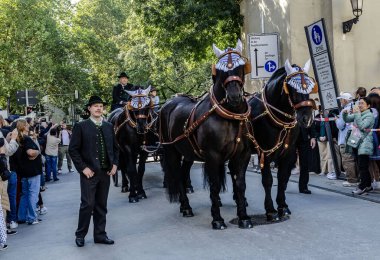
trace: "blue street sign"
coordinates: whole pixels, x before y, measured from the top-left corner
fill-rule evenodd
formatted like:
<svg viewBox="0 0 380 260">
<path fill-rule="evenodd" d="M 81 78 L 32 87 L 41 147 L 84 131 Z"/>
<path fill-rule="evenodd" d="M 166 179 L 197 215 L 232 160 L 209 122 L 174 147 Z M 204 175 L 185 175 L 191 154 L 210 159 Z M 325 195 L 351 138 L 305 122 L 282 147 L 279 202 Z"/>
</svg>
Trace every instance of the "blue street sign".
<svg viewBox="0 0 380 260">
<path fill-rule="evenodd" d="M 313 26 L 312 31 L 312 38 L 313 42 L 317 45 L 320 45 L 322 43 L 323 37 L 322 31 L 320 27 L 318 25 L 314 25 L 316 26 Z"/>
<path fill-rule="evenodd" d="M 276 70 L 277 66 L 275 62 L 271 60 L 270 60 L 266 62 L 264 68 L 265 66 L 265 70 L 268 72 L 274 72 Z"/>
</svg>

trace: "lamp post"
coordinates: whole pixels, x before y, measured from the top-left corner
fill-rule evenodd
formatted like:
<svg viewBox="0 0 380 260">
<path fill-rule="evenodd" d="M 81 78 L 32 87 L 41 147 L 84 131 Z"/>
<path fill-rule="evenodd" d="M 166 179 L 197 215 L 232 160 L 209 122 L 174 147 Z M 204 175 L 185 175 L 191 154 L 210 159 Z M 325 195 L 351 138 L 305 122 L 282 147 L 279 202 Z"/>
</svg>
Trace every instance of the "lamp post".
<svg viewBox="0 0 380 260">
<path fill-rule="evenodd" d="M 351 31 L 353 24 L 355 24 L 359 21 L 359 17 L 362 13 L 363 4 L 363 0 L 350 0 L 351 2 L 352 11 L 355 17 L 353 19 L 343 22 L 343 32 L 344 34 Z"/>
</svg>

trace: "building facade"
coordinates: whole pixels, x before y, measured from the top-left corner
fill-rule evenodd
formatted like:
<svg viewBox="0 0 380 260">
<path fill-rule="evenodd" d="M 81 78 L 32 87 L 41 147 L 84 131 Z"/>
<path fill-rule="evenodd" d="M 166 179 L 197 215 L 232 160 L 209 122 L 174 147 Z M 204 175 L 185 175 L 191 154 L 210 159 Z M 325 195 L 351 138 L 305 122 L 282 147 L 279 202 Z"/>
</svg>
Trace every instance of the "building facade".
<svg viewBox="0 0 380 260">
<path fill-rule="evenodd" d="M 354 18 L 352 11 L 350 0 L 241 0 L 241 12 L 244 17 L 244 25 L 242 35 L 242 40 L 245 45 L 246 54 L 248 57 L 248 34 L 273 33 L 279 33 L 279 47 L 280 67 L 288 59 L 293 63 L 302 65 L 310 58 L 304 27 L 324 18 L 332 56 L 336 71 L 337 81 L 340 91 L 352 92 L 359 86 L 369 89 L 373 87 L 380 87 L 380 24 L 376 19 L 380 17 L 380 1 L 374 0 L 363 0 L 363 12 L 358 23 L 353 25 L 351 32 L 343 33 L 343 22 Z M 247 76 L 247 91 L 258 91 L 265 82 L 258 80 L 250 80 L 250 76 Z M 308 73 L 313 75 L 312 70 Z"/>
</svg>

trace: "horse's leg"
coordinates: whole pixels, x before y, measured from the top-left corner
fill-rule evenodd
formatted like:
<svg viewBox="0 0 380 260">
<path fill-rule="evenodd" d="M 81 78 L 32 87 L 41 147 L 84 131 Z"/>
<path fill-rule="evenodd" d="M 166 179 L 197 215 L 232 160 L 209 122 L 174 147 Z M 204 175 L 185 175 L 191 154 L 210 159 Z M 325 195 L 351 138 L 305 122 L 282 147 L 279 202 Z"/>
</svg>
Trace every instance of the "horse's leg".
<svg viewBox="0 0 380 260">
<path fill-rule="evenodd" d="M 180 204 L 180 211 L 183 215 L 183 217 L 190 217 L 194 216 L 186 192 L 186 179 L 181 175 L 182 155 L 174 148 L 176 147 L 168 145 L 164 147 L 164 165 L 165 177 L 170 200 L 172 203 L 179 200 Z"/>
<path fill-rule="evenodd" d="M 285 191 L 286 191 L 288 182 L 291 174 L 291 170 L 296 161 L 296 154 L 295 150 L 291 152 L 290 151 L 289 156 L 284 157 L 279 160 L 279 165 L 277 177 L 278 179 L 278 187 L 276 200 L 278 207 L 278 213 L 280 217 L 291 215 L 291 212 L 286 202 L 286 198 Z"/>
<path fill-rule="evenodd" d="M 127 171 L 128 177 L 130 181 L 130 187 L 129 202 L 131 203 L 135 203 L 139 201 L 137 191 L 138 191 L 137 178 L 137 172 L 136 168 L 137 158 L 137 152 L 132 151 L 130 150 L 127 157 L 128 159 L 126 163 L 127 163 Z"/>
<path fill-rule="evenodd" d="M 231 181 L 232 179 L 233 193 L 233 199 L 237 206 L 237 186 L 236 181 L 238 173 L 237 173 L 235 168 L 230 165 L 230 163 L 229 161 L 228 167 L 230 171 Z M 245 206 L 248 207 L 248 203 L 245 197 Z M 220 206 L 222 206 L 221 200 L 220 202 Z M 245 171 L 246 173 L 246 170 Z"/>
<path fill-rule="evenodd" d="M 210 188 L 210 197 L 212 205 L 211 208 L 211 214 L 213 219 L 212 224 L 212 228 L 220 230 L 228 228 L 224 222 L 224 220 L 221 216 L 219 203 L 220 199 L 219 194 L 224 184 L 225 178 L 225 166 L 223 160 L 217 156 L 213 156 L 215 157 L 209 158 L 205 161 L 204 168 L 204 173 L 209 182 Z"/>
<path fill-rule="evenodd" d="M 236 173 L 233 179 L 235 179 L 235 191 L 234 196 L 235 195 L 237 206 L 237 215 L 239 219 L 238 224 L 240 228 L 252 228 L 253 224 L 250 218 L 247 214 L 246 209 L 246 201 L 245 194 L 246 186 L 245 173 L 249 163 L 250 157 L 250 153 L 248 152 L 241 155 L 236 158 L 230 159 L 229 163 L 229 167 L 232 172 Z M 236 175 L 236 180 L 235 178 Z"/>
<path fill-rule="evenodd" d="M 140 152 L 138 169 L 137 182 L 138 180 L 137 186 L 138 184 L 138 198 L 141 199 L 146 199 L 147 197 L 145 192 L 143 188 L 143 178 L 145 171 L 145 165 L 148 155 L 148 153 L 144 151 L 143 151 L 141 152 Z"/>
<path fill-rule="evenodd" d="M 265 156 L 264 161 L 264 166 L 261 170 L 262 176 L 262 184 L 264 188 L 265 194 L 264 206 L 266 211 L 267 222 L 268 221 L 275 221 L 279 220 L 278 214 L 273 205 L 273 202 L 271 192 L 272 187 L 273 183 L 273 178 L 270 167 L 270 162 Z"/>
<path fill-rule="evenodd" d="M 186 182 L 185 186 L 186 188 L 186 192 L 189 194 L 194 193 L 194 190 L 192 184 L 191 185 L 190 171 L 193 164 L 193 161 L 188 161 L 184 159 L 182 162 L 181 171 L 181 173 L 183 177 Z"/>
<path fill-rule="evenodd" d="M 122 181 L 122 185 L 121 192 L 124 193 L 128 192 L 129 191 L 128 184 L 129 184 L 128 182 L 126 166 L 125 159 L 126 157 L 124 153 L 120 153 L 119 168 L 121 171 Z"/>
</svg>

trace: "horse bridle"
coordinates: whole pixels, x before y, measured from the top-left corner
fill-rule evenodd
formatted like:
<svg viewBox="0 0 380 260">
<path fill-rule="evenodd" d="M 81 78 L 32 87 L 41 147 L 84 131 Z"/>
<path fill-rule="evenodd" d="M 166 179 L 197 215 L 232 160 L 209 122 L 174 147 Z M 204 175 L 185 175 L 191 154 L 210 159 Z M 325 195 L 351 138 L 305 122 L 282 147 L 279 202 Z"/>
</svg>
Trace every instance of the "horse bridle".
<svg viewBox="0 0 380 260">
<path fill-rule="evenodd" d="M 283 83 L 283 89 L 284 93 L 288 95 L 288 99 L 291 106 L 294 110 L 298 110 L 299 108 L 306 107 L 312 107 L 313 109 L 317 109 L 316 105 L 314 100 L 310 99 L 302 101 L 296 104 L 293 103 L 290 97 L 288 86 L 288 80 L 295 76 L 300 75 L 301 77 L 301 83 L 303 88 L 306 89 L 305 75 L 306 73 L 299 67 L 298 66 L 299 70 L 297 72 L 287 75 Z M 314 83 L 314 87 L 311 93 L 317 93 L 318 91 L 318 85 L 317 83 L 312 77 L 308 76 Z"/>
<path fill-rule="evenodd" d="M 150 110 L 148 114 L 137 114 L 139 115 L 134 114 L 136 120 L 137 119 L 145 119 L 152 118 L 153 120 L 147 125 L 145 133 L 141 133 L 139 134 L 144 134 L 148 132 L 150 130 L 157 118 L 153 117 L 151 113 L 154 107 L 154 104 L 152 98 L 149 106 L 141 108 L 135 108 L 131 105 L 131 101 L 128 101 L 124 108 L 126 119 L 119 125 L 115 127 L 115 133 L 116 135 L 121 128 L 121 127 L 127 123 L 129 124 L 129 126 L 136 129 L 137 127 L 137 122 L 135 122 L 131 116 L 130 111 L 135 112 L 135 111 L 139 111 L 147 109 L 151 109 Z M 142 96 L 140 97 L 145 97 L 145 95 L 135 95 L 137 96 L 133 96 L 133 97 Z M 140 104 L 138 106 L 142 107 L 140 105 Z"/>
<path fill-rule="evenodd" d="M 289 135 L 290 130 L 294 128 L 297 124 L 297 120 L 295 114 L 297 110 L 303 107 L 311 107 L 316 108 L 315 101 L 310 99 L 302 101 L 294 105 L 290 97 L 288 87 L 288 80 L 293 77 L 300 74 L 301 76 L 301 83 L 305 89 L 306 84 L 304 77 L 304 73 L 301 68 L 300 71 L 286 76 L 283 83 L 283 90 L 288 97 L 289 104 L 290 104 L 294 111 L 293 115 L 288 114 L 273 106 L 267 102 L 265 87 L 264 88 L 262 96 L 262 100 L 255 95 L 254 98 L 262 102 L 264 106 L 264 112 L 251 120 L 254 121 L 266 115 L 268 115 L 275 124 L 282 128 L 277 140 L 276 144 L 270 149 L 264 150 L 259 144 L 255 138 L 253 133 L 253 129 L 247 134 L 248 138 L 253 142 L 254 146 L 258 151 L 260 159 L 260 167 L 263 168 L 264 166 L 264 155 L 270 155 L 278 149 L 285 143 L 285 149 L 288 149 Z M 273 110 L 292 120 L 291 122 L 285 122 L 277 117 L 272 111 Z M 313 92 L 318 88 L 316 83 L 314 79 L 313 80 L 315 84 Z"/>
<path fill-rule="evenodd" d="M 230 48 L 225 53 L 218 57 L 218 60 L 222 59 L 224 56 L 228 55 L 227 66 L 227 68 L 231 69 L 233 65 L 232 58 L 232 54 L 236 54 L 238 55 L 245 60 L 244 69 L 244 74 L 247 74 L 251 72 L 251 65 L 248 59 L 249 58 L 244 57 L 241 53 Z M 227 84 L 233 81 L 237 81 L 242 88 L 245 82 L 241 77 L 236 75 L 233 75 L 226 78 L 223 83 L 223 87 L 225 88 Z M 215 64 L 213 64 L 212 69 L 212 75 L 215 76 L 216 74 L 216 69 Z"/>
</svg>

